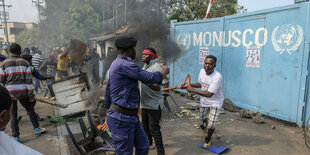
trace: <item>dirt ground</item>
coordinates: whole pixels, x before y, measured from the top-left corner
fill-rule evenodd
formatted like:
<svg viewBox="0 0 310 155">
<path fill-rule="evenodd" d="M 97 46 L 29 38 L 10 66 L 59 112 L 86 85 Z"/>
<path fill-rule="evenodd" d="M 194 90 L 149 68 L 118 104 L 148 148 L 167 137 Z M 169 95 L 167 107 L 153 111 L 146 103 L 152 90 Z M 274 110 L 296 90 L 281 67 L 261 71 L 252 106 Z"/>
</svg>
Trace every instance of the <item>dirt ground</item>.
<svg viewBox="0 0 310 155">
<path fill-rule="evenodd" d="M 52 123 L 49 122 L 47 117 L 45 116 L 50 116 L 54 115 L 54 107 L 49 105 L 38 102 L 37 102 L 35 107 L 35 111 L 41 116 L 45 119 L 44 120 L 39 122 L 40 126 L 47 129 L 47 133 L 43 134 L 39 136 L 34 135 L 33 131 L 33 127 L 27 114 L 25 109 L 20 105 L 22 104 L 18 104 L 18 115 L 23 117 L 19 123 L 21 143 L 30 147 L 46 155 L 60 155 L 59 145 L 58 141 L 58 137 L 56 129 L 56 124 Z M 11 135 L 11 129 L 10 124 L 8 124 L 5 131 L 10 137 Z"/>
<path fill-rule="evenodd" d="M 222 154 L 241 155 L 281 155 L 309 155 L 310 151 L 304 143 L 303 134 L 303 130 L 295 125 L 272 119 L 266 117 L 263 124 L 255 124 L 252 119 L 241 118 L 238 112 L 231 112 L 225 111 L 225 114 L 220 114 L 219 119 L 220 124 L 218 124 L 212 138 L 213 145 L 220 146 L 225 146 L 230 148 Z M 192 116 L 175 117 L 169 116 L 166 111 L 162 123 L 162 129 L 164 145 L 165 145 L 166 154 L 173 155 L 182 155 L 205 154 L 214 154 L 205 149 L 197 148 L 199 144 L 203 143 L 205 135 L 202 130 L 196 128 L 194 124 L 201 124 L 201 121 Z M 194 102 L 174 93 L 174 98 L 180 107 L 184 107 L 190 102 Z M 174 113 L 179 112 L 183 109 L 176 108 L 170 99 L 169 102 L 173 109 Z M 156 150 L 150 150 L 149 155 L 156 155 Z M 197 115 L 199 111 L 195 110 L 191 110 L 193 115 Z"/>
<path fill-rule="evenodd" d="M 310 155 L 310 150 L 305 146 L 303 136 L 303 130 L 295 125 L 272 119 L 266 117 L 263 124 L 256 124 L 250 119 L 240 118 L 239 113 L 225 111 L 225 114 L 220 114 L 219 119 L 220 124 L 217 125 L 212 141 L 215 146 L 226 146 L 230 148 L 223 154 L 240 155 L 275 155 L 279 154 L 292 155 Z M 179 106 L 184 108 L 177 108 L 170 99 L 168 99 L 174 115 L 178 112 L 177 116 L 171 116 L 165 108 L 161 125 L 162 127 L 163 139 L 166 152 L 167 155 L 185 155 L 208 154 L 214 154 L 197 146 L 202 143 L 205 135 L 202 130 L 196 128 L 195 126 L 200 125 L 200 120 L 196 118 L 198 111 L 196 110 L 190 110 L 191 115 L 181 114 L 180 112 L 188 107 L 186 103 L 193 102 L 193 101 L 180 96 L 179 94 L 173 94 L 173 96 Z M 50 123 L 45 116 L 50 115 L 54 115 L 54 107 L 38 102 L 35 108 L 38 113 L 44 116 L 45 120 L 40 122 L 41 126 L 47 128 L 48 132 L 38 137 L 33 134 L 33 128 L 25 110 L 19 105 L 19 114 L 24 118 L 20 121 L 21 135 L 21 139 L 22 143 L 46 155 L 56 155 L 61 154 L 56 128 L 56 124 Z M 66 148 L 73 154 L 78 154 L 70 141 L 66 138 L 69 148 Z M 11 135 L 10 126 L 7 126 L 5 132 Z M 156 155 L 156 150 L 150 150 L 149 155 Z"/>
</svg>

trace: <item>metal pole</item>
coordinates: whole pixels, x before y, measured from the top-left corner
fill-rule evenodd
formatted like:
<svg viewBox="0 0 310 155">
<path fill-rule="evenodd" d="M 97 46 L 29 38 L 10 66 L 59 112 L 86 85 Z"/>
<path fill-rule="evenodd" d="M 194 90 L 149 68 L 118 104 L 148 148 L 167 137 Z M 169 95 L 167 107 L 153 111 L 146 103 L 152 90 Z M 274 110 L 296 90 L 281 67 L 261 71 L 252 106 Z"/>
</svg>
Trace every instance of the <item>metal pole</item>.
<svg viewBox="0 0 310 155">
<path fill-rule="evenodd" d="M 38 14 L 38 22 L 39 24 L 41 19 L 40 16 L 40 2 L 41 1 L 37 0 Z"/>
<path fill-rule="evenodd" d="M 2 0 L 3 6 L 2 4 L 3 8 L 3 13 L 5 25 L 5 29 L 4 32 L 6 36 L 6 41 L 8 46 L 10 46 L 10 44 L 8 36 L 8 30 L 7 21 L 5 7 L 6 7 L 5 4 L 4 0 Z"/>
<path fill-rule="evenodd" d="M 210 0 L 209 3 L 209 4 L 206 14 L 205 19 L 208 19 L 210 12 L 213 2 L 213 0 Z"/>
<path fill-rule="evenodd" d="M 127 9 L 126 6 L 127 8 L 127 0 L 125 0 L 125 24 L 127 21 L 127 11 L 126 13 Z"/>
</svg>

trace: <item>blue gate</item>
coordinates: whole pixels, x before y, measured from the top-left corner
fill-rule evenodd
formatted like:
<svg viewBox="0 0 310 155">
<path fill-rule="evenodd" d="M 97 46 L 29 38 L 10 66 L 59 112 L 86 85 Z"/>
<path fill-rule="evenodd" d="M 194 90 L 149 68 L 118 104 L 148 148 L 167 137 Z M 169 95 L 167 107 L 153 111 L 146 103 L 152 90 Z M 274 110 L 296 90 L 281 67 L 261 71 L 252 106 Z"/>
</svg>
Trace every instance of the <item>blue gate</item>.
<svg viewBox="0 0 310 155">
<path fill-rule="evenodd" d="M 309 2 L 303 2 L 298 4 L 248 13 L 206 20 L 201 20 L 185 22 L 181 22 L 171 21 L 171 34 L 174 39 L 182 50 L 182 54 L 179 58 L 170 58 L 171 76 L 170 74 L 171 85 L 177 85 L 181 84 L 188 73 L 192 74 L 192 82 L 197 81 L 199 70 L 203 67 L 202 63 L 205 56 L 209 54 L 215 55 L 219 60 L 216 68 L 223 76 L 223 88 L 225 97 L 231 99 L 237 106 L 256 111 L 284 120 L 296 123 L 300 126 L 303 126 L 306 120 L 310 118 L 310 107 L 306 106 L 308 95 L 308 81 L 307 83 L 309 52 Z"/>
</svg>

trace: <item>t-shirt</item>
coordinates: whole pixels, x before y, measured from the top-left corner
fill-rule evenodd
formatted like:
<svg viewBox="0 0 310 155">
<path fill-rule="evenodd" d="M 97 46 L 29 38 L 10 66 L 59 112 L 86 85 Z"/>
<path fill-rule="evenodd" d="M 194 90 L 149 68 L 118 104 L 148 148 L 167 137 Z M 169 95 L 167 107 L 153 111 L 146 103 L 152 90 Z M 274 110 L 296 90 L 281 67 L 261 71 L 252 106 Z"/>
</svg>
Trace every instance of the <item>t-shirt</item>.
<svg viewBox="0 0 310 155">
<path fill-rule="evenodd" d="M 0 155 L 42 155 L 41 153 L 34 150 L 18 142 L 12 138 L 7 135 L 7 134 L 2 131 L 0 131 Z"/>
<path fill-rule="evenodd" d="M 217 107 L 221 108 L 223 103 L 224 98 L 222 90 L 222 78 L 221 74 L 214 69 L 214 71 L 212 74 L 208 75 L 207 75 L 205 70 L 203 69 L 202 68 L 199 74 L 198 81 L 201 85 L 202 92 L 206 90 L 212 93 L 214 93 L 212 97 L 205 97 L 201 96 L 200 101 L 200 105 L 203 107 L 211 107 L 209 106 Z"/>
<path fill-rule="evenodd" d="M 70 61 L 70 57 L 68 56 L 66 56 L 62 58 L 61 57 L 62 54 L 61 53 L 58 57 L 58 62 L 57 69 L 62 71 L 66 71 L 69 63 Z"/>
<path fill-rule="evenodd" d="M 35 69 L 39 70 L 40 66 L 41 65 L 43 61 L 43 57 L 41 55 L 37 54 L 35 54 L 32 59 L 32 64 L 35 68 Z"/>
<path fill-rule="evenodd" d="M 55 62 L 45 61 L 42 65 L 43 74 L 46 76 L 55 76 L 56 72 L 57 64 Z"/>
</svg>

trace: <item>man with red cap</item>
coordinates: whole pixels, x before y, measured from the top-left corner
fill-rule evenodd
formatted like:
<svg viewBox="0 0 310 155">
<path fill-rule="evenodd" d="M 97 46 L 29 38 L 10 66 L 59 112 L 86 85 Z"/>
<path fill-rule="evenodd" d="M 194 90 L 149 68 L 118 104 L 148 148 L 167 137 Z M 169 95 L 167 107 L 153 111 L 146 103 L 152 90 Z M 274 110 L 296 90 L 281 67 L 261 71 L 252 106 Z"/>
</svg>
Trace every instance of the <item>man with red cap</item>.
<svg viewBox="0 0 310 155">
<path fill-rule="evenodd" d="M 154 149 L 154 145 L 152 145 L 153 140 L 151 139 L 154 138 L 156 150 L 158 155 L 162 155 L 166 153 L 165 152 L 162 139 L 162 135 L 160 130 L 160 126 L 159 124 L 161 119 L 163 104 L 164 101 L 163 96 L 160 90 L 161 90 L 161 86 L 157 84 L 150 84 L 142 83 L 141 86 L 141 98 L 142 118 L 142 122 L 144 130 L 149 140 L 150 144 L 149 150 Z M 142 61 L 145 63 L 143 68 L 145 71 L 152 72 L 159 72 L 162 70 L 160 64 L 155 60 L 159 57 L 156 54 L 156 50 L 153 48 L 147 48 L 143 50 L 142 59 Z"/>
</svg>

